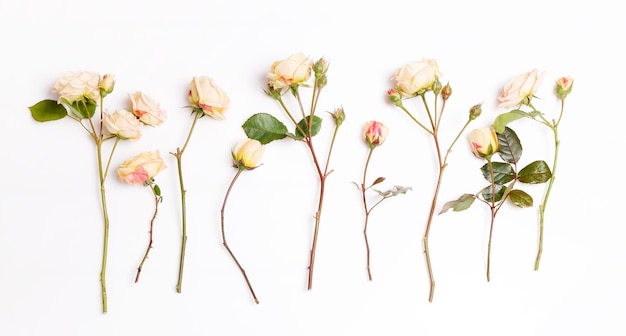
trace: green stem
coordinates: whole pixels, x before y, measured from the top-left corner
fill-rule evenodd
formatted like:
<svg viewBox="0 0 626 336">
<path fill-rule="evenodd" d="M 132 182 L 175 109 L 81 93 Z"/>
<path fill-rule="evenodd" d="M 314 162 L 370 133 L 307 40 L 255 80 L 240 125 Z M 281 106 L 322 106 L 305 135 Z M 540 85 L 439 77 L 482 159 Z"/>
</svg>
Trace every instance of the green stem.
<svg viewBox="0 0 626 336">
<path fill-rule="evenodd" d="M 103 314 L 107 312 L 107 302 L 106 279 L 107 257 L 108 249 L 109 227 L 109 220 L 106 202 L 105 181 L 105 174 L 103 169 L 102 150 L 102 143 L 99 138 L 96 141 L 98 166 L 99 172 L 100 189 L 101 201 L 103 213 L 104 227 L 103 248 L 101 269 L 100 276 L 101 287 L 102 305 Z"/>
<path fill-rule="evenodd" d="M 185 254 L 187 239 L 186 212 L 186 191 L 184 186 L 182 168 L 182 156 L 188 144 L 198 119 L 202 116 L 201 112 L 195 112 L 195 116 L 186 140 L 182 148 L 177 148 L 176 153 L 171 153 L 177 158 L 177 166 L 179 178 L 179 183 L 181 196 L 182 226 L 182 236 L 179 268 L 178 281 L 176 287 L 176 292 L 181 293 L 182 289 L 182 285 L 184 265 Z"/>
<path fill-rule="evenodd" d="M 555 146 L 554 153 L 553 163 L 551 171 L 551 177 L 542 203 L 539 208 L 540 212 L 539 237 L 538 250 L 536 258 L 534 270 L 537 271 L 539 268 L 541 258 L 543 250 L 543 239 L 544 223 L 545 211 L 550 193 L 552 189 L 555 179 L 558 159 L 560 142 L 558 134 L 558 125 L 560 121 L 563 114 L 564 106 L 564 99 L 561 102 L 561 109 L 558 121 L 553 121 L 551 128 L 553 132 Z"/>
<path fill-rule="evenodd" d="M 154 184 L 150 183 L 149 186 L 153 194 L 155 203 L 154 213 L 150 222 L 149 237 L 149 242 L 146 250 L 142 260 L 139 266 L 138 265 L 135 281 L 137 283 L 143 266 L 148 257 L 149 252 L 152 248 L 153 242 L 153 227 L 158 211 L 158 206 L 161 201 L 161 197 L 157 193 L 155 189 Z"/>
<path fill-rule="evenodd" d="M 229 254 L 239 269 L 245 280 L 249 290 L 256 304 L 260 303 L 259 302 L 244 269 L 239 262 L 232 251 L 229 247 L 226 240 L 225 229 L 225 209 L 228 198 L 233 187 L 236 181 L 240 175 L 243 171 L 243 169 L 238 169 L 228 188 L 224 198 L 223 204 L 221 210 L 221 228 L 222 234 L 223 244 Z"/>
</svg>

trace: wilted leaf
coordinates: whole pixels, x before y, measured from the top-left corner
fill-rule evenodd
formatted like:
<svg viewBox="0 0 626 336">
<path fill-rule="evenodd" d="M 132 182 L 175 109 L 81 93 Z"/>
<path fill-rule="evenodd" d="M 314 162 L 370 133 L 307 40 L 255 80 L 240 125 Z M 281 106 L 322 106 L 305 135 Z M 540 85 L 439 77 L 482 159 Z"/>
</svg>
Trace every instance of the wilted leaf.
<svg viewBox="0 0 626 336">
<path fill-rule="evenodd" d="M 407 194 L 405 193 L 409 191 L 413 189 L 411 187 L 407 187 L 399 186 L 395 185 L 392 189 L 384 191 L 380 191 L 375 189 L 371 189 L 373 190 L 383 197 L 391 197 L 395 196 L 399 194 Z"/>
<path fill-rule="evenodd" d="M 519 181 L 525 183 L 534 184 L 545 183 L 550 179 L 552 175 L 549 167 L 546 162 L 542 160 L 538 160 L 531 163 L 522 169 L 519 173 L 518 177 Z"/>
<path fill-rule="evenodd" d="M 444 213 L 451 209 L 456 212 L 461 211 L 468 209 L 472 205 L 475 200 L 475 195 L 471 194 L 463 194 L 459 199 L 445 203 L 442 208 L 442 210 L 438 213 L 440 214 Z"/>
<path fill-rule="evenodd" d="M 67 116 L 67 111 L 63 105 L 59 104 L 53 100 L 43 100 L 28 108 L 30 110 L 33 118 L 38 121 L 41 122 L 51 121 L 61 119 Z"/>
<path fill-rule="evenodd" d="M 378 177 L 372 184 L 371 186 L 373 186 L 380 183 L 384 181 L 386 179 L 383 177 Z"/>
<path fill-rule="evenodd" d="M 242 126 L 248 138 L 257 140 L 262 144 L 267 144 L 275 140 L 279 140 L 285 138 L 288 134 L 286 126 L 280 121 L 268 113 L 257 113 L 249 118 Z"/>
</svg>

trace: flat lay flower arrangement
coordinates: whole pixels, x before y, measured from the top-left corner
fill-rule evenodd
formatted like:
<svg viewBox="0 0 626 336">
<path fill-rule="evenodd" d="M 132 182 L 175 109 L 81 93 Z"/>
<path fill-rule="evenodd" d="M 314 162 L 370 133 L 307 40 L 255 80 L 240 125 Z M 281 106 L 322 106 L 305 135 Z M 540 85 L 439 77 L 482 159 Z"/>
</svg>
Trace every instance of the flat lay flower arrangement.
<svg viewBox="0 0 626 336">
<path fill-rule="evenodd" d="M 554 185 L 560 145 L 558 129 L 564 113 L 565 100 L 572 90 L 573 78 L 561 77 L 555 81 L 554 91 L 561 104 L 561 109 L 552 117 L 535 107 L 536 93 L 545 76 L 544 72 L 533 70 L 518 76 L 505 85 L 497 99 L 498 107 L 511 110 L 499 114 L 486 126 L 476 128 L 466 133 L 468 126 L 484 113 L 482 102 L 466 108 L 466 112 L 446 111 L 447 102 L 455 96 L 452 85 L 445 81 L 436 59 L 424 59 L 407 63 L 390 76 L 391 88 L 386 92 L 390 106 L 397 109 L 413 123 L 419 132 L 425 132 L 432 141 L 420 147 L 432 146 L 434 160 L 438 169 L 433 179 L 434 189 L 409 187 L 396 184 L 386 191 L 377 189 L 388 180 L 384 177 L 369 178 L 368 173 L 374 150 L 383 145 L 391 128 L 378 120 L 359 120 L 356 111 L 347 120 L 345 110 L 338 101 L 335 106 L 319 106 L 319 99 L 329 80 L 330 62 L 324 58 L 314 60 L 300 52 L 270 64 L 265 75 L 266 85 L 262 88 L 268 97 L 276 102 L 277 113 L 255 112 L 241 125 L 246 137 L 232 147 L 230 155 L 234 172 L 221 203 L 220 218 L 214 221 L 220 225 L 223 246 L 240 273 L 254 303 L 260 302 L 252 286 L 253 275 L 248 275 L 227 240 L 227 223 L 236 220 L 236 208 L 246 206 L 228 201 L 243 173 L 260 168 L 264 152 L 275 148 L 267 145 L 278 140 L 291 140 L 301 144 L 311 161 L 296 168 L 297 178 L 314 178 L 319 189 L 302 191 L 315 194 L 316 204 L 311 205 L 312 234 L 307 259 L 307 289 L 312 290 L 320 227 L 338 225 L 337 219 L 323 216 L 325 194 L 329 191 L 327 180 L 333 171 L 331 160 L 341 126 L 345 121 L 363 123 L 361 138 L 368 150 L 358 182 L 352 182 L 360 192 L 366 275 L 372 281 L 368 232 L 372 211 L 388 198 L 409 193 L 429 193 L 430 201 L 425 223 L 420 220 L 416 225 L 425 225 L 421 242 L 429 279 L 428 301 L 434 301 L 435 279 L 429 246 L 429 238 L 437 214 L 468 210 L 477 200 L 490 208 L 490 215 L 486 275 L 490 281 L 492 241 L 496 216 L 506 201 L 520 208 L 535 207 L 534 197 L 522 190 L 526 184 L 547 184 L 538 208 L 538 241 L 534 269 L 538 271 L 544 247 L 544 230 L 548 200 Z M 117 176 L 122 183 L 147 187 L 154 204 L 153 212 L 145 217 L 148 230 L 144 252 L 137 267 L 134 282 L 138 282 L 153 247 L 153 231 L 165 223 L 155 225 L 160 207 L 168 206 L 156 181 L 158 176 L 169 172 L 167 158 L 175 160 L 179 190 L 181 235 L 169 239 L 181 239 L 176 292 L 182 293 L 184 266 L 188 234 L 188 212 L 203 209 L 187 209 L 186 188 L 193 187 L 194 181 L 184 181 L 183 157 L 201 118 L 223 122 L 231 99 L 209 76 L 194 76 L 188 85 L 186 98 L 192 119 L 184 142 L 163 158 L 159 149 L 152 148 L 118 163 L 113 158 L 119 143 L 139 140 L 145 126 L 158 126 L 167 119 L 166 112 L 155 99 L 139 91 L 128 94 L 128 106 L 113 108 L 105 105 L 105 98 L 113 93 L 116 80 L 112 74 L 101 75 L 90 70 L 66 73 L 51 86 L 56 99 L 44 99 L 29 107 L 32 116 L 38 123 L 66 119 L 76 124 L 93 143 L 96 150 L 81 157 L 91 157 L 96 162 L 99 194 L 101 209 L 100 220 L 92 225 L 103 229 L 100 273 L 102 313 L 108 312 L 106 278 L 109 230 L 109 211 L 116 211 L 107 207 L 107 179 L 113 164 L 117 165 Z M 463 194 L 457 199 L 438 204 L 442 188 L 448 188 L 444 178 L 449 156 L 465 134 L 470 152 L 483 163 L 467 176 L 481 174 L 488 184 L 476 192 Z M 518 119 L 529 119 L 551 132 L 553 138 L 551 164 L 526 153 L 522 159 L 522 142 L 512 126 Z M 441 139 L 441 129 L 455 118 L 461 126 L 450 139 Z M 314 176 L 306 175 L 307 165 L 313 165 Z M 323 124 L 331 128 L 328 132 L 320 133 Z M 315 137 L 324 133 L 328 138 Z M 239 256 L 247 251 L 236 251 Z M 168 202 L 177 198 L 168 196 Z"/>
</svg>

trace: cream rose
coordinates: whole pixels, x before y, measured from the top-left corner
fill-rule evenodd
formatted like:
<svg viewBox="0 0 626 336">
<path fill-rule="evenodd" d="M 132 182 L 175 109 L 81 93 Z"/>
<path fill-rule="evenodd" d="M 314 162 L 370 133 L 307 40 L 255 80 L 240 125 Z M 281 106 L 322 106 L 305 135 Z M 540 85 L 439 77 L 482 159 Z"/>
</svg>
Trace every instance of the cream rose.
<svg viewBox="0 0 626 336">
<path fill-rule="evenodd" d="M 230 100 L 227 94 L 222 89 L 217 86 L 211 78 L 205 76 L 193 77 L 189 87 L 188 99 L 194 107 L 199 108 L 207 115 L 215 119 L 224 119 L 224 114 L 230 104 Z"/>
<path fill-rule="evenodd" d="M 52 89 L 53 92 L 59 94 L 58 103 L 62 103 L 71 104 L 84 98 L 93 102 L 97 102 L 100 97 L 100 89 L 99 85 L 100 81 L 100 77 L 97 73 L 86 71 L 82 71 L 78 72 L 71 72 L 66 74 L 55 82 Z"/>
<path fill-rule="evenodd" d="M 487 156 L 492 155 L 497 152 L 499 148 L 499 144 L 496 133 L 494 129 L 490 127 L 484 127 L 482 128 L 474 129 L 468 136 L 472 152 L 476 157 L 483 158 Z"/>
<path fill-rule="evenodd" d="M 519 105 L 527 98 L 532 96 L 540 85 L 545 73 L 535 69 L 525 73 L 512 80 L 506 84 L 498 99 L 499 102 L 498 107 L 503 108 L 507 108 Z"/>
<path fill-rule="evenodd" d="M 433 85 L 433 84 L 441 75 L 438 64 L 435 60 L 429 59 L 423 59 L 423 60 L 411 62 L 398 70 L 391 79 L 395 82 L 396 89 L 405 96 L 413 96 L 422 91 L 429 90 Z"/>
<path fill-rule="evenodd" d="M 259 141 L 252 139 L 246 139 L 237 144 L 232 150 L 232 154 L 234 165 L 240 169 L 246 169 L 250 170 L 256 168 L 260 163 L 265 148 Z"/>
<path fill-rule="evenodd" d="M 165 121 L 166 117 L 166 112 L 160 107 L 159 103 L 152 98 L 146 95 L 141 92 L 137 92 L 128 95 L 131 101 L 132 111 L 135 116 L 142 122 L 147 125 L 154 126 L 160 125 Z"/>
<path fill-rule="evenodd" d="M 99 82 L 100 93 L 103 97 L 109 94 L 113 91 L 115 83 L 115 79 L 114 75 L 110 74 L 105 74 L 101 79 Z"/>
<path fill-rule="evenodd" d="M 313 62 L 302 53 L 297 53 L 284 60 L 274 62 L 271 68 L 271 72 L 267 73 L 265 77 L 268 79 L 269 86 L 274 89 L 280 89 L 300 84 L 306 81 L 310 78 L 313 66 Z"/>
<path fill-rule="evenodd" d="M 158 150 L 153 153 L 149 152 L 142 153 L 122 163 L 117 171 L 118 175 L 121 180 L 130 184 L 142 184 L 150 181 L 161 171 L 167 167 L 160 155 Z"/>
<path fill-rule="evenodd" d="M 134 114 L 126 110 L 118 110 L 113 113 L 105 113 L 102 123 L 105 129 L 111 134 L 117 136 L 122 139 L 137 140 L 141 137 L 141 130 L 143 125 Z"/>
</svg>

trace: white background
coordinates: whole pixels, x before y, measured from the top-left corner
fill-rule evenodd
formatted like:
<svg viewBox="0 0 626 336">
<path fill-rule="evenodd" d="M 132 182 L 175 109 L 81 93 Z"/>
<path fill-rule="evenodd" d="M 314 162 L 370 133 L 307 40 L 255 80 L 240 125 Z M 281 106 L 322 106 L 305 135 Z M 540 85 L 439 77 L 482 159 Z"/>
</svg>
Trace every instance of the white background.
<svg viewBox="0 0 626 336">
<path fill-rule="evenodd" d="M 2 118 L 0 125 L 0 335 L 208 335 L 624 335 L 626 331 L 626 239 L 622 212 L 623 90 L 626 26 L 615 1 L 386 1 L 368 4 L 357 1 L 23 1 L 0 1 L 1 60 L 0 95 Z M 436 167 L 432 140 L 384 97 L 392 74 L 405 63 L 423 58 L 435 58 L 454 91 L 445 111 L 441 137 L 446 147 L 464 123 L 470 106 L 483 101 L 483 114 L 470 128 L 489 125 L 499 112 L 495 100 L 505 82 L 534 67 L 547 72 L 534 104 L 552 119 L 560 107 L 552 93 L 554 79 L 566 75 L 576 78 L 559 132 L 562 140 L 558 176 L 546 213 L 545 248 L 540 271 L 533 271 L 538 231 L 538 210 L 504 207 L 498 215 L 494 235 L 491 283 L 485 277 L 489 208 L 477 203 L 467 212 L 442 214 L 434 219 L 430 242 L 437 287 L 434 302 L 428 303 L 428 278 L 420 244 L 434 187 Z M 55 99 L 49 88 L 64 72 L 79 70 L 112 73 L 118 78 L 114 93 L 104 102 L 110 110 L 128 106 L 127 94 L 139 90 L 157 99 L 168 112 L 167 123 L 145 131 L 141 141 L 121 143 L 112 160 L 113 167 L 143 151 L 160 149 L 169 168 L 156 177 L 164 196 L 155 225 L 155 243 L 138 284 L 133 282 L 135 269 L 144 252 L 153 205 L 149 189 L 120 183 L 112 173 L 106 183 L 111 226 L 108 272 L 109 313 L 101 314 L 99 277 L 102 240 L 102 224 L 94 146 L 84 131 L 69 119 L 44 124 L 33 121 L 27 108 L 42 99 Z M 250 277 L 261 303 L 255 306 L 236 267 L 220 243 L 219 208 L 232 174 L 229 149 L 245 135 L 240 126 L 252 113 L 268 112 L 287 122 L 276 102 L 263 94 L 264 74 L 273 62 L 297 52 L 330 59 L 329 82 L 319 103 L 322 112 L 343 106 L 348 116 L 336 142 L 322 218 L 313 291 L 306 291 L 307 267 L 318 184 L 305 145 L 287 140 L 268 145 L 261 168 L 243 174 L 236 185 L 225 213 L 229 242 Z M 226 120 L 200 119 L 183 160 L 188 199 L 188 245 L 182 294 L 175 293 L 180 243 L 180 201 L 174 157 L 167 153 L 182 145 L 192 120 L 186 102 L 187 85 L 193 76 L 210 75 L 233 100 Z M 370 231 L 373 281 L 367 281 L 362 233 L 363 216 L 359 193 L 351 182 L 360 180 L 367 151 L 360 134 L 363 123 L 376 118 L 391 127 L 388 139 L 373 155 L 369 178 L 388 177 L 381 188 L 399 184 L 414 188 L 408 194 L 386 201 L 372 213 Z M 478 169 L 483 163 L 470 154 L 464 134 L 449 159 L 439 205 L 464 193 L 474 193 L 485 185 Z M 528 120 L 514 123 L 525 149 L 522 160 L 551 159 L 552 146 L 550 130 Z M 326 121 L 315 143 L 324 154 L 332 128 L 327 114 L 319 113 Z M 539 204 L 545 184 L 526 189 Z M 420 104 L 406 105 L 423 118 Z"/>
</svg>

